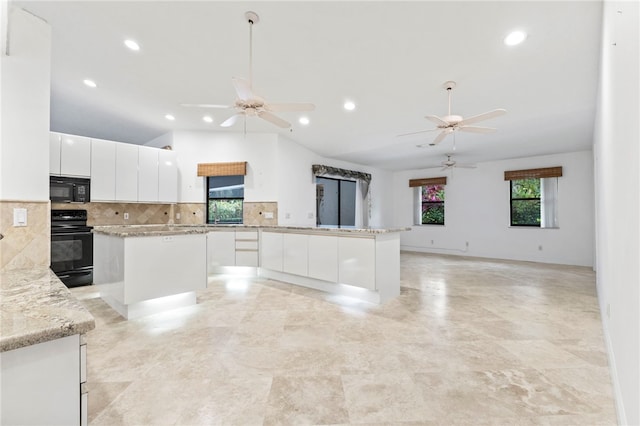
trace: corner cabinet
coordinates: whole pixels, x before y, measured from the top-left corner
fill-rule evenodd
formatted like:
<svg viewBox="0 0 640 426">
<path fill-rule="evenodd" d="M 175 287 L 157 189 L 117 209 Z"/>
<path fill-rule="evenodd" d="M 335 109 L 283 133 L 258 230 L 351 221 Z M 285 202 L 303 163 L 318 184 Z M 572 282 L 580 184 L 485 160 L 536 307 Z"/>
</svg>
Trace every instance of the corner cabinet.
<svg viewBox="0 0 640 426">
<path fill-rule="evenodd" d="M 91 139 L 80 136 L 69 135 L 52 132 L 50 135 L 50 174 L 55 175 L 85 177 L 91 177 Z"/>
</svg>

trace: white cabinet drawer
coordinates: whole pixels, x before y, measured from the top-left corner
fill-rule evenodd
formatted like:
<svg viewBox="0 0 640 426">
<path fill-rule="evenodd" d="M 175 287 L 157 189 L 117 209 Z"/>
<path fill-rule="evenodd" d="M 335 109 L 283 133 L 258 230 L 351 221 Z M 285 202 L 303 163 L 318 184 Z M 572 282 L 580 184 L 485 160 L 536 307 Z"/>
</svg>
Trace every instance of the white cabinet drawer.
<svg viewBox="0 0 640 426">
<path fill-rule="evenodd" d="M 257 241 L 258 239 L 258 232 L 256 231 L 236 231 L 236 241 L 242 240 L 243 241 Z"/>
<path fill-rule="evenodd" d="M 258 267 L 258 251 L 236 251 L 236 266 L 245 266 Z"/>
</svg>

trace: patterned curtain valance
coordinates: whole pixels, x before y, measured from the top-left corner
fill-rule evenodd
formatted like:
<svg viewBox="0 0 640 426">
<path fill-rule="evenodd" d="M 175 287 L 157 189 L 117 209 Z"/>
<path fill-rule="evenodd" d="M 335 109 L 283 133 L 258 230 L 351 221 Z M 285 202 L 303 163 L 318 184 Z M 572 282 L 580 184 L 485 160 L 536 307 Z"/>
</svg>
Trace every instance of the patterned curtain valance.
<svg viewBox="0 0 640 426">
<path fill-rule="evenodd" d="M 367 173 L 333 167 L 324 165 L 320 165 L 314 164 L 312 167 L 312 171 L 314 176 L 321 176 L 332 175 L 347 178 L 365 181 L 367 184 L 371 182 L 371 174 Z"/>
</svg>

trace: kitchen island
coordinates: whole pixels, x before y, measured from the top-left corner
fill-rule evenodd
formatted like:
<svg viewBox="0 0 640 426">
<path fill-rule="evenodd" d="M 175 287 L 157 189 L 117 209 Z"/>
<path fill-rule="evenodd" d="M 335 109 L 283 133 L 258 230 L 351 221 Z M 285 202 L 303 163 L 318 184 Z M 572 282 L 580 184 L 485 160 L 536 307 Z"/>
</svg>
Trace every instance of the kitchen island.
<svg viewBox="0 0 640 426">
<path fill-rule="evenodd" d="M 196 290 L 206 288 L 207 279 L 206 252 L 206 229 L 199 227 L 178 227 L 158 225 L 116 226 L 94 227 L 94 284 L 98 286 L 101 298 L 127 320 L 197 303 L 196 302 Z"/>
<path fill-rule="evenodd" d="M 70 292 L 50 269 L 18 269 L 0 272 L 0 356 L 1 376 L 0 424 L 29 424 L 72 425 L 87 424 L 86 359 L 86 346 L 84 334 L 95 328 L 94 318 Z"/>
<path fill-rule="evenodd" d="M 94 282 L 100 286 L 101 297 L 125 318 L 132 318 L 175 307 L 196 303 L 195 291 L 206 287 L 208 275 L 239 271 L 374 303 L 384 303 L 400 294 L 400 250 L 399 233 L 407 228 L 379 229 L 328 228 L 230 225 L 141 225 L 136 226 L 111 226 L 94 228 Z"/>
</svg>

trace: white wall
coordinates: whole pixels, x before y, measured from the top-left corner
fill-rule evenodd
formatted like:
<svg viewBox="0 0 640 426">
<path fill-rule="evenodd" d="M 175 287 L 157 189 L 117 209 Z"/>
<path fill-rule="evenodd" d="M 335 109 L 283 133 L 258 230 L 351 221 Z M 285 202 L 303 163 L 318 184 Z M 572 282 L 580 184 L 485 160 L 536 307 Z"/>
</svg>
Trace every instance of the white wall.
<svg viewBox="0 0 640 426">
<path fill-rule="evenodd" d="M 311 170 L 313 164 L 318 164 L 370 173 L 372 177 L 369 199 L 371 203 L 371 214 L 368 226 L 373 227 L 391 227 L 393 222 L 393 211 L 390 204 L 392 197 L 390 189 L 391 173 L 386 171 L 370 167 L 323 157 L 288 139 L 280 137 L 278 143 L 278 202 L 279 224 L 285 226 L 316 226 L 316 194 L 314 177 Z M 357 190 L 356 227 L 362 227 L 366 225 L 363 220 L 363 216 L 367 214 L 368 202 L 364 205 L 359 201 L 362 199 L 359 184 Z"/>
<path fill-rule="evenodd" d="M 6 56 L 3 49 L 0 66 L 2 70 L 0 87 L 1 97 L 0 182 L 0 200 L 33 201 L 47 201 L 49 197 L 48 173 L 49 169 L 49 140 L 51 33 L 49 25 L 39 18 L 19 8 L 11 7 L 9 11 L 9 30 L 10 55 Z"/>
<path fill-rule="evenodd" d="M 248 161 L 247 174 L 245 178 L 245 202 L 277 201 L 278 196 L 276 167 L 277 135 L 273 134 L 260 134 L 250 133 L 245 136 L 241 133 L 223 133 L 176 131 L 173 135 L 173 150 L 177 152 L 177 160 L 179 172 L 179 202 L 204 203 L 206 199 L 205 178 L 197 176 L 197 163 L 233 162 Z"/>
<path fill-rule="evenodd" d="M 412 230 L 401 234 L 401 248 L 407 250 L 575 265 L 592 266 L 594 237 L 592 151 L 581 152 L 481 163 L 474 169 L 457 168 L 443 173 L 440 168 L 399 172 L 394 174 L 393 182 L 395 226 L 412 226 Z M 563 166 L 563 177 L 558 178 L 558 229 L 510 227 L 510 183 L 504 180 L 504 171 L 554 166 Z M 443 176 L 448 178 L 445 190 L 445 226 L 433 225 L 414 226 L 414 205 L 415 190 L 407 185 L 410 179 Z"/>
<path fill-rule="evenodd" d="M 177 160 L 179 172 L 179 202 L 205 202 L 205 179 L 197 176 L 197 163 L 248 161 L 248 166 L 245 181 L 245 202 L 263 202 L 274 201 L 278 202 L 278 224 L 286 226 L 316 226 L 315 185 L 311 169 L 312 164 L 320 164 L 372 173 L 372 183 L 370 188 L 372 204 L 370 226 L 378 227 L 391 226 L 393 213 L 387 201 L 391 199 L 390 185 L 391 173 L 369 167 L 322 157 L 295 142 L 274 134 L 262 134 L 248 133 L 245 138 L 244 134 L 230 133 L 175 131 L 171 138 L 165 134 L 156 140 L 163 144 L 168 140 L 172 140 L 173 150 L 177 152 Z M 360 204 L 356 207 L 356 227 L 364 226 L 363 215 L 368 206 Z M 358 187 L 358 198 L 361 191 Z"/>
<path fill-rule="evenodd" d="M 640 425 L 640 251 L 639 247 L 640 237 L 640 178 L 639 171 L 640 113 L 639 6 L 638 2 L 608 2 L 604 2 L 600 92 L 594 149 L 595 156 L 597 286 L 610 365 L 620 424 Z"/>
</svg>

